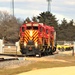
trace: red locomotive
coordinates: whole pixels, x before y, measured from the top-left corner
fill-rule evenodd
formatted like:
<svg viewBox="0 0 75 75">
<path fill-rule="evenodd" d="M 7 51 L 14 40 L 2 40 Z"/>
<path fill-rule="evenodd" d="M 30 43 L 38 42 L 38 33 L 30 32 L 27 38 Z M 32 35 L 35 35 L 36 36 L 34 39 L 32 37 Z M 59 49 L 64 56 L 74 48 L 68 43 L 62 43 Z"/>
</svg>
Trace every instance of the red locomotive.
<svg viewBox="0 0 75 75">
<path fill-rule="evenodd" d="M 23 24 L 20 28 L 20 45 L 21 53 L 27 55 L 32 55 L 41 56 L 42 54 L 46 54 L 44 55 L 49 54 L 53 54 L 54 51 L 56 51 L 55 42 L 55 35 L 56 37 L 54 27 L 45 25 L 41 23 L 31 22 L 29 23 Z"/>
</svg>

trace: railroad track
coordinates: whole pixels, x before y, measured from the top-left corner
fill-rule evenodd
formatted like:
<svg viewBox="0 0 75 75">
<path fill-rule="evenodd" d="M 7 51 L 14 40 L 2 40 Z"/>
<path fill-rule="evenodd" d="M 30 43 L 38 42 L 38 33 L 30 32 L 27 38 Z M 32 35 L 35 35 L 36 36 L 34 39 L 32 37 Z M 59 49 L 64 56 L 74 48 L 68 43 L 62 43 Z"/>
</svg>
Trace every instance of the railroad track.
<svg viewBox="0 0 75 75">
<path fill-rule="evenodd" d="M 5 61 L 17 60 L 19 59 L 17 58 L 0 58 L 0 62 Z"/>
<path fill-rule="evenodd" d="M 19 57 L 23 57 L 23 55 L 13 54 L 0 54 L 1 57 L 2 55 L 5 56 L 10 56 L 17 57 L 15 56 Z"/>
</svg>

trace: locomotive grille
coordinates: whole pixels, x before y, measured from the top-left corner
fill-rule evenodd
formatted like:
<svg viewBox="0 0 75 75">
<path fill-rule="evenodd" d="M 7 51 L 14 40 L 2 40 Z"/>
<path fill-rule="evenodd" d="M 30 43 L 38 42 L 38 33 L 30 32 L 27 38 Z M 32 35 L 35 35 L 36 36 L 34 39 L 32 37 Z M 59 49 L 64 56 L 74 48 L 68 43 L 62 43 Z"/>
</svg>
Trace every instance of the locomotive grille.
<svg viewBox="0 0 75 75">
<path fill-rule="evenodd" d="M 25 33 L 24 38 L 24 42 L 28 43 L 29 40 L 33 40 L 34 42 L 38 42 L 38 31 L 36 30 L 26 30 Z"/>
</svg>

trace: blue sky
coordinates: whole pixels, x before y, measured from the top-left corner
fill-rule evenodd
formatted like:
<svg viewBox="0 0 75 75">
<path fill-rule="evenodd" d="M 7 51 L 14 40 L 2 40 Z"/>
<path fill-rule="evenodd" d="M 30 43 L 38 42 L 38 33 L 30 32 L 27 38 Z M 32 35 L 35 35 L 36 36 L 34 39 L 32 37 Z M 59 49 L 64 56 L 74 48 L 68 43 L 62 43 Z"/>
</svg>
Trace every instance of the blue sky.
<svg viewBox="0 0 75 75">
<path fill-rule="evenodd" d="M 47 5 L 48 7 L 47 3 L 48 4 L 47 0 L 14 0 L 15 8 L 14 12 L 15 10 L 15 13 L 14 13 L 17 18 L 25 19 L 27 17 L 33 18 L 31 17 L 36 16 L 38 15 L 42 12 L 48 11 L 47 10 Z M 52 0 L 51 3 L 51 13 L 53 13 L 60 22 L 63 18 L 66 18 L 69 22 L 69 20 L 74 19 L 75 21 L 75 0 Z M 12 14 L 12 6 L 11 3 L 12 5 L 11 1 L 13 0 L 0 0 L 0 11 L 6 11 L 11 14 Z"/>
</svg>

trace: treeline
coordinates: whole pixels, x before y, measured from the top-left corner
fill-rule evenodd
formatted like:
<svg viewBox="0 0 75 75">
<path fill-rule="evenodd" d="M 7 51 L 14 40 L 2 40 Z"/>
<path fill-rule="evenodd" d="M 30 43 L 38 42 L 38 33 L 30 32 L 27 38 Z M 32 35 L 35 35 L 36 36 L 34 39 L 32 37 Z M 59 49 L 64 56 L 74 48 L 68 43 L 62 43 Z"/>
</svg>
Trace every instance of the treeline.
<svg viewBox="0 0 75 75">
<path fill-rule="evenodd" d="M 5 40 L 11 42 L 15 42 L 19 40 L 19 30 L 20 26 L 24 23 L 31 22 L 32 21 L 46 24 L 51 26 L 55 26 L 54 27 L 56 31 L 57 35 L 56 37 L 58 41 L 65 41 L 63 40 L 68 41 L 75 41 L 75 26 L 73 24 L 73 20 L 71 20 L 70 22 L 66 22 L 68 21 L 64 18 L 61 22 L 61 24 L 59 24 L 57 19 L 56 19 L 55 15 L 51 14 L 53 13 L 47 12 L 43 12 L 37 16 L 35 17 L 33 16 L 31 20 L 28 16 L 24 21 L 20 19 L 15 18 L 17 17 L 12 17 L 14 16 L 7 14 L 9 13 L 4 12 L 0 12 L 0 39 L 4 38 Z"/>
</svg>

